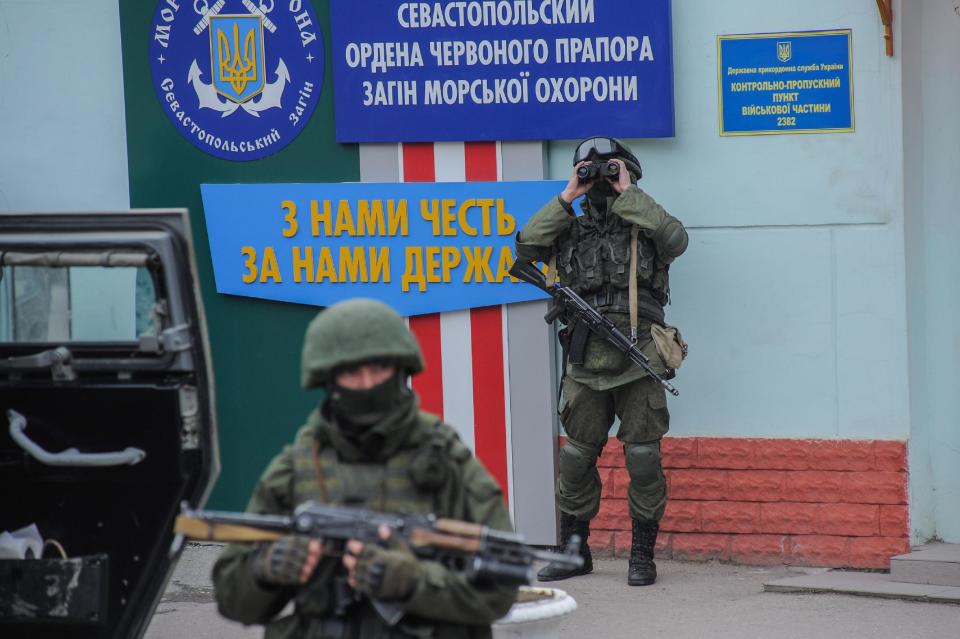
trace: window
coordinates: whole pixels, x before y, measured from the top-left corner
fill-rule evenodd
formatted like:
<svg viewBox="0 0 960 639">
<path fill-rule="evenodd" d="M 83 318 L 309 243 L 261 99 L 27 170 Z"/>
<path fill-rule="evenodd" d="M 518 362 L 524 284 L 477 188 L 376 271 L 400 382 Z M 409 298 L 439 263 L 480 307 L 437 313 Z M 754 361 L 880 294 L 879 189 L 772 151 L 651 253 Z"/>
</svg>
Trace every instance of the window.
<svg viewBox="0 0 960 639">
<path fill-rule="evenodd" d="M 0 256 L 4 263 L 0 267 L 0 342 L 39 343 L 91 342 L 137 342 L 141 336 L 157 335 L 161 327 L 160 314 L 161 308 L 151 271 L 144 265 L 103 266 L 93 265 L 70 265 L 61 253 L 57 259 L 67 265 L 33 265 L 44 261 L 41 254 L 34 254 L 31 260 L 11 258 L 9 253 Z M 96 254 L 80 254 L 88 258 Z"/>
</svg>

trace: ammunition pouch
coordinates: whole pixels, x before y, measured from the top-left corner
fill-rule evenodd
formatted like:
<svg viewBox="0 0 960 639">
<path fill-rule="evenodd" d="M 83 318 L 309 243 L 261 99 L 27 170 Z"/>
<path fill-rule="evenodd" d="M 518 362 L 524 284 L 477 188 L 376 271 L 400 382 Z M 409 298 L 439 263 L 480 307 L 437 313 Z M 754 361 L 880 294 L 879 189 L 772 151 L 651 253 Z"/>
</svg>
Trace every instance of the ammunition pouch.
<svg viewBox="0 0 960 639">
<path fill-rule="evenodd" d="M 558 332 L 558 337 L 563 353 L 563 370 L 565 371 L 568 362 L 581 366 L 584 362 L 586 346 L 590 331 L 585 324 L 575 320 L 575 322 L 566 326 Z"/>
<path fill-rule="evenodd" d="M 655 344 L 657 351 L 664 363 L 670 370 L 674 370 L 680 367 L 688 352 L 688 346 L 681 336 L 679 331 L 676 327 L 653 324 L 651 327 L 651 336 Z"/>
<path fill-rule="evenodd" d="M 440 436 L 431 437 L 426 444 L 421 446 L 419 450 L 415 455 L 410 466 L 410 479 L 417 488 L 423 491 L 431 493 L 435 492 L 449 480 L 449 455 L 447 451 L 448 443 Z"/>
</svg>

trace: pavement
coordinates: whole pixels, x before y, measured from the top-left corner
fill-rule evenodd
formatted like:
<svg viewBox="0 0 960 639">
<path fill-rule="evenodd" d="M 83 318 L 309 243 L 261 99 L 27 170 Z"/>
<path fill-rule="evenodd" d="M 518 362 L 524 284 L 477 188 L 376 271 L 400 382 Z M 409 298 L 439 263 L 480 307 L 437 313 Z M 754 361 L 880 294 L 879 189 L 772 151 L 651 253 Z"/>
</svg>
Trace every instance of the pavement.
<svg viewBox="0 0 960 639">
<path fill-rule="evenodd" d="M 892 579 L 890 575 L 885 573 L 868 573 L 852 571 L 833 571 L 816 575 L 807 575 L 769 581 L 764 584 L 765 591 L 770 592 L 820 593 L 824 592 L 941 603 L 960 604 L 960 587 L 899 582 Z"/>
<path fill-rule="evenodd" d="M 801 569 L 781 567 L 751 567 L 716 563 L 658 562 L 660 577 L 654 586 L 630 588 L 625 584 L 626 560 L 595 560 L 595 573 L 547 585 L 565 590 L 578 601 L 578 609 L 561 622 L 561 636 L 568 638 L 596 636 L 605 639 L 649 638 L 690 639 L 696 638 L 729 639 L 761 638 L 766 639 L 851 639 L 956 638 L 960 630 L 960 605 L 868 598 L 837 594 L 780 593 L 764 592 L 764 582 L 824 573 L 823 569 Z M 210 568 L 221 548 L 215 544 L 191 544 L 184 552 L 146 634 L 146 639 L 241 639 L 263 636 L 260 627 L 247 628 L 220 618 L 213 603 Z"/>
</svg>

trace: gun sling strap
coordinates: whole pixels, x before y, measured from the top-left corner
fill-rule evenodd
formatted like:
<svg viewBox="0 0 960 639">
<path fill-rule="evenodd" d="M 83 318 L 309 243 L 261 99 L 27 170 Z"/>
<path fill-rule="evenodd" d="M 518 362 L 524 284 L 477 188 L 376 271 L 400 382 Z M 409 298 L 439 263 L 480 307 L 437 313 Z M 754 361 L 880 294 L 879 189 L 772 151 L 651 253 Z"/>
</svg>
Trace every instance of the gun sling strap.
<svg viewBox="0 0 960 639">
<path fill-rule="evenodd" d="M 628 286 L 630 329 L 630 336 L 633 343 L 637 343 L 638 319 L 637 269 L 638 238 L 639 228 L 635 223 L 631 228 L 630 253 L 630 269 Z"/>
</svg>

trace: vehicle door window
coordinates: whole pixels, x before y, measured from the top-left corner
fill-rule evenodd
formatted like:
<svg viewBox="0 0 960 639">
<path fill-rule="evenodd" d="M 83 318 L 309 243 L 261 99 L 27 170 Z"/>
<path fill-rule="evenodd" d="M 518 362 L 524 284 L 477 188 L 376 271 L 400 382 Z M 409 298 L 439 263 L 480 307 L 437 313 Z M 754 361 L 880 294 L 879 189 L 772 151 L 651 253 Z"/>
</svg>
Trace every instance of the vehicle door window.
<svg viewBox="0 0 960 639">
<path fill-rule="evenodd" d="M 153 277 L 149 269 L 143 266 L 50 266 L 4 265 L 0 270 L 0 342 L 35 343 L 96 342 L 137 342 L 141 336 L 157 335 L 160 328 L 160 306 Z"/>
</svg>

